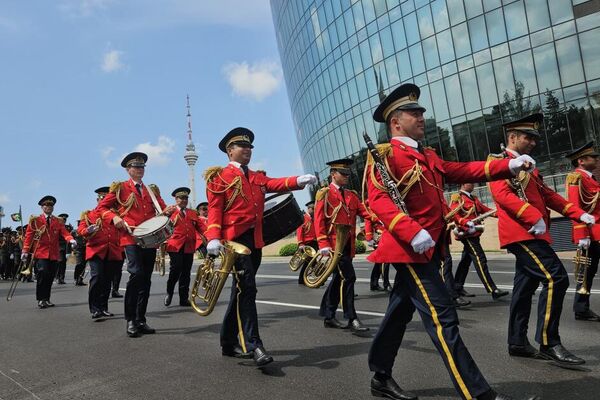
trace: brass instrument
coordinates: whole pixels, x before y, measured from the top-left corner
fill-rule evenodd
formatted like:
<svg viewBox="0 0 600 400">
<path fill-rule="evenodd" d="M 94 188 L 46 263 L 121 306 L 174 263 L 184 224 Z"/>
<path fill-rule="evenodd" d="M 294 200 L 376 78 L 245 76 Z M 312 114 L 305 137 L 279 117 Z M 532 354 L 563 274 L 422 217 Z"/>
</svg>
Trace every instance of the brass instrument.
<svg viewBox="0 0 600 400">
<path fill-rule="evenodd" d="M 251 255 L 250 249 L 239 243 L 231 241 L 226 241 L 223 243 L 224 247 L 219 257 L 208 256 L 198 267 L 195 280 L 190 293 L 190 303 L 195 312 L 202 316 L 208 316 L 213 310 L 217 302 L 221 292 L 228 277 L 231 272 L 236 259 L 240 255 Z M 221 260 L 219 267 L 214 265 L 217 257 Z M 201 301 L 199 305 L 197 299 Z"/>
<path fill-rule="evenodd" d="M 165 261 L 166 255 L 166 242 L 164 242 L 159 246 L 158 257 L 156 258 L 155 265 L 155 271 L 158 271 L 160 276 L 164 276 L 166 272 L 165 269 L 166 259 Z"/>
<path fill-rule="evenodd" d="M 306 262 L 314 258 L 317 254 L 316 250 L 310 246 L 305 246 L 302 248 L 299 247 L 290 260 L 289 264 L 291 271 L 296 271 Z"/>
<path fill-rule="evenodd" d="M 588 255 L 588 250 L 581 247 L 578 247 L 576 254 L 573 260 L 575 267 L 574 274 L 576 283 L 581 287 L 577 291 L 578 294 L 583 295 L 589 295 L 590 293 L 587 287 L 587 271 L 591 264 L 591 259 Z"/>
<path fill-rule="evenodd" d="M 483 232 L 486 227 L 482 224 L 476 224 L 480 222 L 496 213 L 497 210 L 494 209 L 480 215 L 469 221 L 476 225 L 474 227 L 477 232 Z M 447 225 L 447 230 L 452 230 L 458 237 L 462 237 L 467 233 L 458 227 L 455 222 L 453 222 Z"/>
<path fill-rule="evenodd" d="M 6 300 L 10 301 L 14 295 L 21 276 L 26 277 L 30 276 L 32 274 L 33 268 L 37 260 L 36 260 L 34 256 L 38 246 L 40 240 L 42 235 L 45 231 L 45 225 L 40 229 L 35 231 L 30 251 L 30 255 L 28 263 L 21 263 L 20 267 L 17 271 L 13 277 L 12 281 L 7 294 Z"/>
<path fill-rule="evenodd" d="M 323 256 L 318 252 L 312 259 L 305 270 L 303 279 L 306 286 L 310 288 L 318 288 L 323 285 L 336 268 L 343 251 L 350 236 L 352 226 L 344 224 L 334 224 L 336 231 L 336 246 L 330 257 L 323 261 Z"/>
</svg>

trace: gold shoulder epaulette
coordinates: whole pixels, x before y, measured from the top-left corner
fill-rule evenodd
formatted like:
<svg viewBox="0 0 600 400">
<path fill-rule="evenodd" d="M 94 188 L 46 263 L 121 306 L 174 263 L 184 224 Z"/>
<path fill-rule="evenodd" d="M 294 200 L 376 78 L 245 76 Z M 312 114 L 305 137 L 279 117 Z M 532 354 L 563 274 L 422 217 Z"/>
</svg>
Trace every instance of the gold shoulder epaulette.
<svg viewBox="0 0 600 400">
<path fill-rule="evenodd" d="M 87 216 L 89 212 L 89 210 L 86 210 L 82 212 L 80 216 L 80 221 L 82 220 L 86 220 L 86 221 L 88 220 Z"/>
<path fill-rule="evenodd" d="M 215 167 L 210 167 L 205 170 L 203 174 L 205 181 L 207 182 L 211 181 L 213 177 L 220 173 L 223 169 L 223 167 L 217 166 L 213 166 Z"/>
<path fill-rule="evenodd" d="M 35 215 L 30 215 L 29 219 L 28 224 L 32 224 L 30 223 L 37 218 L 36 217 Z"/>
<path fill-rule="evenodd" d="M 581 178 L 581 174 L 577 172 L 572 172 L 568 174 L 566 178 L 566 184 L 569 185 L 579 185 Z"/>
<path fill-rule="evenodd" d="M 494 153 L 490 153 L 487 158 L 487 160 L 503 159 L 506 157 L 505 153 L 501 153 L 497 154 Z"/>
<path fill-rule="evenodd" d="M 319 189 L 316 194 L 315 197 L 315 201 L 320 201 L 324 199 L 327 195 L 329 191 L 329 187 L 324 187 L 320 189 Z"/>
<path fill-rule="evenodd" d="M 120 189 L 123 183 L 124 182 L 118 181 L 116 181 L 112 183 L 109 189 L 109 192 L 112 193 L 113 193 Z"/>
<path fill-rule="evenodd" d="M 459 202 L 461 197 L 459 193 L 455 193 L 451 195 L 451 202 Z"/>
<path fill-rule="evenodd" d="M 383 144 L 378 144 L 377 143 L 376 148 L 381 158 L 387 158 L 392 152 L 392 147 L 390 143 L 381 143 Z M 370 152 L 367 152 L 367 159 L 366 164 L 368 165 L 372 165 L 373 163 L 373 158 Z"/>
<path fill-rule="evenodd" d="M 157 185 L 153 184 L 148 184 L 149 188 L 155 193 L 153 194 L 160 196 L 160 190 Z"/>
</svg>

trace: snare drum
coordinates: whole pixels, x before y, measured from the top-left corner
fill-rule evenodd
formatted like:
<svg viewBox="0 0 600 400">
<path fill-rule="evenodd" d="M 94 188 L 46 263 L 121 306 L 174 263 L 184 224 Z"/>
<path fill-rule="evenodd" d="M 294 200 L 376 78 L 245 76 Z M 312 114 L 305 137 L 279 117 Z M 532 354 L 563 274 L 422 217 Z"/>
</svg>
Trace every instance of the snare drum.
<svg viewBox="0 0 600 400">
<path fill-rule="evenodd" d="M 298 227 L 302 225 L 304 221 L 304 217 L 297 202 L 291 193 L 287 192 L 273 195 L 266 198 L 265 201 L 263 221 L 263 239 L 266 246 L 281 239 L 295 231 Z"/>
<path fill-rule="evenodd" d="M 133 236 L 137 244 L 144 248 L 156 248 L 173 234 L 174 227 L 173 223 L 168 216 L 160 215 L 146 221 L 134 228 L 133 232 Z"/>
</svg>

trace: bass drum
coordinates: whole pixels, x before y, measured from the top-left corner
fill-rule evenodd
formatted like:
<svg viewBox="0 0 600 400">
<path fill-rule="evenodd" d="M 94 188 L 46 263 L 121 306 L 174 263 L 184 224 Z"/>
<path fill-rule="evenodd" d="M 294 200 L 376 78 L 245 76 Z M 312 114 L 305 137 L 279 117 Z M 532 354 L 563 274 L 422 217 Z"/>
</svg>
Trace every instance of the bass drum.
<svg viewBox="0 0 600 400">
<path fill-rule="evenodd" d="M 271 244 L 285 237 L 294 232 L 297 228 L 303 224 L 304 220 L 303 214 L 294 196 L 288 192 L 268 196 L 265 200 L 263 219 L 263 239 L 266 245 Z"/>
</svg>

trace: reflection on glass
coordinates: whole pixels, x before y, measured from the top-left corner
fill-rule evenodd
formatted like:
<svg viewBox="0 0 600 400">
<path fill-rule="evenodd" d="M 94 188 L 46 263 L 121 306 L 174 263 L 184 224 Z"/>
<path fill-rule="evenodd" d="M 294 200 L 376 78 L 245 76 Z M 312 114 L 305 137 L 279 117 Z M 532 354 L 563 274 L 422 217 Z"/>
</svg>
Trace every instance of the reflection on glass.
<svg viewBox="0 0 600 400">
<path fill-rule="evenodd" d="M 479 93 L 474 69 L 470 69 L 460 73 L 460 81 L 463 93 L 463 97 L 465 105 L 466 111 L 468 113 L 472 112 L 481 108 L 479 97 Z"/>
<path fill-rule="evenodd" d="M 489 153 L 488 145 L 487 140 L 484 123 L 484 119 L 481 113 L 475 113 L 468 116 L 468 126 L 470 133 L 470 140 L 471 142 L 475 160 L 485 160 Z"/>
<path fill-rule="evenodd" d="M 401 82 L 407 81 L 413 76 L 411 68 L 411 64 L 408 52 L 407 50 L 402 50 L 396 55 L 398 67 L 399 65 L 400 73 Z"/>
<path fill-rule="evenodd" d="M 457 152 L 460 160 L 468 161 L 472 161 L 473 159 L 471 148 L 470 138 L 468 125 L 464 117 L 457 120 L 453 119 L 452 121 L 452 125 Z"/>
<path fill-rule="evenodd" d="M 439 64 L 438 51 L 436 43 L 436 37 L 430 37 L 422 42 L 423 50 L 425 58 L 425 62 L 428 70 L 438 66 Z"/>
<path fill-rule="evenodd" d="M 449 118 L 448 106 L 446 100 L 443 81 L 441 80 L 430 84 L 431 94 L 435 117 L 438 121 L 442 121 Z"/>
<path fill-rule="evenodd" d="M 395 47 L 398 50 L 402 49 L 406 47 L 406 38 L 404 32 L 404 27 L 401 19 L 390 25 Z"/>
<path fill-rule="evenodd" d="M 503 12 L 501 8 L 494 11 L 487 13 L 485 16 L 487 27 L 488 37 L 489 35 L 490 47 L 495 45 L 507 41 L 506 33 L 503 16 Z"/>
<path fill-rule="evenodd" d="M 446 4 L 445 0 L 436 0 L 431 2 L 431 8 L 436 32 L 441 32 L 449 27 L 448 10 L 447 12 Z"/>
<path fill-rule="evenodd" d="M 437 40 L 439 52 L 440 59 L 442 64 L 449 62 L 455 59 L 454 52 L 454 48 L 452 42 L 452 38 L 450 30 L 445 30 L 437 35 Z"/>
<path fill-rule="evenodd" d="M 399 84 L 400 80 L 399 71 L 399 69 L 396 63 L 396 58 L 394 56 L 387 58 L 385 61 L 385 67 L 387 71 L 389 84 L 392 88 L 393 87 Z"/>
<path fill-rule="evenodd" d="M 549 6 L 552 23 L 554 25 L 568 20 L 573 18 L 573 9 L 571 3 L 568 1 L 556 1 L 548 0 L 548 6 Z"/>
<path fill-rule="evenodd" d="M 373 62 L 374 65 L 382 60 L 383 60 L 383 53 L 381 45 L 379 38 L 379 35 L 375 34 L 369 38 L 369 42 L 371 50 L 371 54 Z"/>
<path fill-rule="evenodd" d="M 366 25 L 365 22 L 362 6 L 360 2 L 353 4 L 352 8 L 354 23 L 356 31 L 358 31 L 364 27 Z"/>
<path fill-rule="evenodd" d="M 553 40 L 552 32 L 551 28 L 548 28 L 541 31 L 531 34 L 531 46 L 534 47 L 550 42 Z"/>
<path fill-rule="evenodd" d="M 447 6 L 451 24 L 455 25 L 465 20 L 465 12 L 463 6 L 463 0 L 447 0 Z"/>
<path fill-rule="evenodd" d="M 414 12 L 407 15 L 403 18 L 405 27 L 405 31 L 407 38 L 408 45 L 412 45 L 420 40 L 419 31 L 416 16 Z"/>
<path fill-rule="evenodd" d="M 550 25 L 550 21 L 547 4 L 549 0 L 525 0 L 525 4 L 527 13 L 527 17 L 529 25 L 529 30 L 532 32 L 548 27 Z"/>
<path fill-rule="evenodd" d="M 511 65 L 509 57 L 504 58 L 500 59 L 494 61 L 493 64 L 496 80 L 497 89 L 498 95 L 500 99 L 504 99 L 506 95 L 513 96 L 514 92 L 514 82 Z"/>
<path fill-rule="evenodd" d="M 447 161 L 458 161 L 458 156 L 456 150 L 456 146 L 453 134 L 451 125 L 449 120 L 444 122 L 439 122 L 437 123 L 439 139 L 442 152 L 443 159 Z"/>
<path fill-rule="evenodd" d="M 558 69 L 553 42 L 539 47 L 534 49 L 533 48 L 533 53 L 540 91 L 545 91 L 549 89 L 554 89 L 560 87 L 560 82 Z"/>
<path fill-rule="evenodd" d="M 425 68 L 422 51 L 421 44 L 417 43 L 409 48 L 409 54 L 412 66 L 413 72 L 416 75 L 425 72 Z"/>
<path fill-rule="evenodd" d="M 471 53 L 471 51 L 468 32 L 466 22 L 452 28 L 452 33 L 456 55 L 457 59 Z"/>
<path fill-rule="evenodd" d="M 514 77 L 515 81 L 522 83 L 524 87 L 524 96 L 536 95 L 538 92 L 537 84 L 535 75 L 533 58 L 531 52 L 532 51 L 526 51 L 512 55 L 512 62 L 514 70 Z"/>
<path fill-rule="evenodd" d="M 426 38 L 434 34 L 434 29 L 433 22 L 430 9 L 429 7 L 423 7 L 417 11 L 418 21 L 420 31 L 421 39 Z"/>
<path fill-rule="evenodd" d="M 508 34 L 508 39 L 513 39 L 528 33 L 527 26 L 527 22 L 525 14 L 525 11 L 522 0 L 508 5 L 504 8 L 505 12 L 505 18 Z"/>
<path fill-rule="evenodd" d="M 575 24 L 574 21 L 569 21 L 553 27 L 554 37 L 555 40 L 574 34 L 576 32 L 575 28 Z"/>
<path fill-rule="evenodd" d="M 458 75 L 452 75 L 452 76 L 445 78 L 444 81 L 447 94 L 449 98 L 448 104 L 451 117 L 456 117 L 465 114 L 462 97 L 462 91 L 459 80 Z"/>
<path fill-rule="evenodd" d="M 390 56 L 395 53 L 393 40 L 392 37 L 391 32 L 389 27 L 388 27 L 386 28 L 385 28 L 380 31 L 381 45 L 383 52 L 383 57 L 386 58 Z"/>
<path fill-rule="evenodd" d="M 488 47 L 487 37 L 484 16 L 482 15 L 478 17 L 470 20 L 468 22 L 472 48 L 473 52 L 476 52 L 484 48 Z"/>
<path fill-rule="evenodd" d="M 484 8 L 485 11 L 489 11 L 501 6 L 501 1 L 499 0 L 483 0 L 483 4 Z"/>
<path fill-rule="evenodd" d="M 579 37 L 583 59 L 584 66 L 587 80 L 595 79 L 600 77 L 600 27 L 580 34 Z"/>
<path fill-rule="evenodd" d="M 575 35 L 555 42 L 561 79 L 563 86 L 566 86 L 581 82 L 583 81 L 583 69 L 581 63 L 577 38 Z"/>
<path fill-rule="evenodd" d="M 466 10 L 467 18 L 472 18 L 479 15 L 483 13 L 483 9 L 482 7 L 481 0 L 464 0 Z"/>
</svg>

